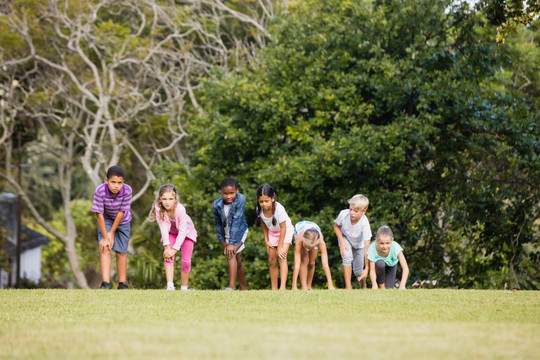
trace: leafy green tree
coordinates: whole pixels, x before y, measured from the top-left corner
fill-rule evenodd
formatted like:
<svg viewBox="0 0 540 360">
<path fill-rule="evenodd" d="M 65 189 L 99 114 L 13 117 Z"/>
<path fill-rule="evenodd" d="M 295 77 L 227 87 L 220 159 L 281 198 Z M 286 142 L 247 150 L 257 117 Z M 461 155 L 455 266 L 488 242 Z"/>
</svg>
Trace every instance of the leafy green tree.
<svg viewBox="0 0 540 360">
<path fill-rule="evenodd" d="M 286 14 L 279 14 L 270 26 L 271 40 L 253 61 L 231 73 L 218 73 L 221 81 L 207 81 L 203 94 L 206 113 L 190 123 L 192 158 L 186 165 L 186 182 L 181 182 L 187 195 L 197 186 L 191 197 L 199 221 L 205 225 L 199 233 L 212 239 L 210 202 L 217 196 L 216 189 L 223 176 L 237 177 L 248 200 L 248 217 L 252 225 L 254 218 L 255 187 L 266 181 L 274 186 L 293 221 L 308 219 L 319 223 L 330 246 L 330 258 L 336 283 L 341 284 L 341 268 L 331 223 L 341 209 L 348 207 L 346 200 L 356 193 L 363 193 L 371 200 L 368 215 L 374 230 L 384 224 L 389 224 L 406 250 L 414 278 L 434 278 L 449 286 L 469 287 L 538 286 L 537 275 L 520 264 L 527 244 L 537 246 L 538 238 L 534 236 L 538 199 L 538 102 L 517 89 L 502 87 L 499 79 L 502 69 L 510 67 L 494 43 L 484 41 L 485 27 L 482 16 L 450 1 L 349 1 L 326 0 L 294 3 Z M 251 226 L 250 232 L 260 244 L 262 240 L 261 230 Z"/>
<path fill-rule="evenodd" d="M 80 265 L 76 247 L 77 227 L 69 208 L 72 200 L 80 194 L 75 183 L 82 170 L 85 174 L 84 185 L 91 189 L 103 181 L 105 170 L 111 165 L 120 164 L 128 170 L 128 182 L 135 189 L 134 200 L 144 197 L 153 179 L 152 166 L 160 159 L 176 159 L 185 157 L 180 143 L 187 134 L 183 127 L 184 117 L 201 111 L 194 93 L 203 77 L 215 66 L 226 69 L 230 59 L 236 61 L 249 53 L 253 42 L 263 43 L 266 36 L 263 24 L 268 14 L 245 14 L 230 8 L 230 3 L 182 3 L 154 1 L 123 1 L 97 0 L 82 3 L 78 1 L 37 1 L 20 0 L 7 3 L 0 8 L 0 143 L 4 160 L 0 175 L 24 200 L 30 216 L 64 243 L 73 273 L 79 286 L 87 289 L 88 284 Z M 45 184 L 20 184 L 10 169 L 13 161 L 15 124 L 26 118 L 37 127 L 37 133 L 28 146 L 38 150 L 34 154 L 39 163 L 45 162 L 40 157 L 53 158 L 55 177 L 53 195 L 59 195 L 53 206 L 61 208 L 64 219 L 62 231 L 48 223 L 49 216 L 42 211 L 48 205 L 32 199 L 37 195 L 33 191 Z"/>
<path fill-rule="evenodd" d="M 540 1 L 536 0 L 518 1 L 520 0 L 482 0 L 476 6 L 484 12 L 492 24 L 497 26 L 497 32 L 496 41 L 499 43 L 504 43 L 508 36 L 514 34 L 520 28 L 534 23 L 540 12 Z"/>
</svg>

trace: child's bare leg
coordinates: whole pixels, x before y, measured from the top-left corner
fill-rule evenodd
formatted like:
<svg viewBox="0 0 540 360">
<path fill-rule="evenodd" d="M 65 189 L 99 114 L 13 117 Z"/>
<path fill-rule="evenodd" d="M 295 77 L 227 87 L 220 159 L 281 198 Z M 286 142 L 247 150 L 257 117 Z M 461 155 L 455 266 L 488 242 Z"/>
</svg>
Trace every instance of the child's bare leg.
<svg viewBox="0 0 540 360">
<path fill-rule="evenodd" d="M 352 289 L 351 283 L 352 267 L 353 266 L 345 266 L 344 264 L 343 269 L 345 284 L 345 288 L 348 289 Z"/>
<path fill-rule="evenodd" d="M 181 286 L 188 286 L 189 278 L 190 273 L 188 272 L 181 271 Z"/>
<path fill-rule="evenodd" d="M 307 280 L 308 274 L 307 265 L 309 261 L 309 257 L 308 252 L 303 249 L 302 248 L 301 256 L 300 271 L 299 269 L 300 279 L 301 289 L 304 290 L 308 289 L 307 284 Z"/>
<path fill-rule="evenodd" d="M 166 281 L 169 283 L 174 281 L 174 265 L 172 264 L 170 265 L 166 265 L 164 266 L 165 268 Z"/>
<path fill-rule="evenodd" d="M 315 264 L 316 259 L 318 250 L 316 249 L 312 249 L 309 253 L 309 262 L 307 266 L 307 289 L 311 289 L 312 287 L 312 281 L 314 276 Z"/>
<path fill-rule="evenodd" d="M 288 269 L 287 256 L 290 245 L 289 243 L 284 243 L 283 246 L 286 253 L 285 258 L 281 259 L 280 257 L 279 259 L 280 269 L 280 273 L 281 281 L 280 290 L 285 290 L 286 288 L 287 283 L 288 279 Z"/>
<path fill-rule="evenodd" d="M 280 278 L 281 278 L 280 285 L 280 290 L 286 290 L 286 286 L 288 278 L 288 269 L 287 258 L 283 259 L 279 258 Z"/>
<path fill-rule="evenodd" d="M 100 252 L 100 263 L 101 267 L 102 281 L 110 282 L 110 273 L 111 265 L 110 250 L 106 250 L 102 252 Z"/>
<path fill-rule="evenodd" d="M 236 287 L 237 271 L 238 266 L 236 257 L 232 257 L 231 259 L 228 259 L 229 280 L 229 288 L 233 289 L 233 291 Z"/>
<path fill-rule="evenodd" d="M 381 283 L 383 284 L 378 284 L 379 289 L 385 289 L 385 283 Z"/>
<path fill-rule="evenodd" d="M 236 254 L 237 268 L 237 276 L 239 284 L 240 290 L 247 290 L 247 284 L 245 276 L 245 271 L 243 266 L 241 260 L 240 254 Z"/>
<path fill-rule="evenodd" d="M 121 282 L 126 282 L 127 276 L 127 255 L 126 253 L 122 253 L 116 252 L 116 260 L 118 276 L 118 281 Z"/>
<path fill-rule="evenodd" d="M 357 278 L 360 288 L 362 289 L 366 289 L 367 287 L 367 285 L 366 278 L 361 279 L 360 277 Z"/>
<path fill-rule="evenodd" d="M 275 248 L 270 247 L 269 252 L 269 256 L 268 260 L 270 273 L 271 281 L 271 289 L 273 290 L 277 290 L 278 288 L 278 275 L 279 273 L 277 255 L 277 249 Z"/>
</svg>

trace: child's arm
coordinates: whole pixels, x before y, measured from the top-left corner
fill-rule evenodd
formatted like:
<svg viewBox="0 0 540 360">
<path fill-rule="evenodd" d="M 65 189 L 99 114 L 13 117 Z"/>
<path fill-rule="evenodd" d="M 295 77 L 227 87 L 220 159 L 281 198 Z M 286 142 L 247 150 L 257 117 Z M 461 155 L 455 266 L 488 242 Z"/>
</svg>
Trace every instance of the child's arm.
<svg viewBox="0 0 540 360">
<path fill-rule="evenodd" d="M 241 224 L 245 222 L 245 203 L 246 205 L 245 197 L 241 194 L 237 194 L 236 198 L 233 202 L 231 206 L 229 215 L 230 217 L 230 222 L 229 226 L 230 232 L 230 239 L 232 243 L 235 243 L 243 238 L 245 231 L 244 227 L 236 226 L 237 224 Z M 240 244 L 238 248 L 242 245 Z"/>
<path fill-rule="evenodd" d="M 330 268 L 329 266 L 327 250 L 325 243 L 322 237 L 321 236 L 321 240 L 319 242 L 319 246 L 318 246 L 321 252 L 321 259 L 323 270 L 326 276 L 328 285 L 328 289 L 331 290 L 335 289 L 333 285 Z"/>
<path fill-rule="evenodd" d="M 109 239 L 108 233 L 106 231 L 106 227 L 104 217 L 105 216 L 101 213 L 97 213 L 97 221 L 98 227 L 102 235 L 102 238 L 99 244 L 99 246 L 100 252 L 104 252 L 108 247 L 109 251 L 112 247 L 112 244 L 110 244 Z"/>
<path fill-rule="evenodd" d="M 230 210 L 232 213 L 230 227 L 230 237 L 232 244 L 228 246 L 230 254 L 229 260 L 236 256 L 238 249 L 243 246 L 244 242 L 243 242 L 245 231 L 241 231 L 239 227 L 234 225 L 240 223 L 245 222 L 245 203 L 246 205 L 245 197 L 241 194 L 237 194 L 237 196 L 233 203 Z M 237 240 L 239 242 L 235 244 Z"/>
<path fill-rule="evenodd" d="M 236 256 L 237 249 L 240 247 L 232 244 L 226 244 L 225 249 L 225 253 L 228 260 L 229 260 Z"/>
<path fill-rule="evenodd" d="M 221 242 L 224 252 L 225 255 L 228 260 L 230 260 L 234 257 L 236 253 L 235 251 L 236 247 L 234 245 L 228 244 L 228 243 L 224 241 L 225 242 Z"/>
<path fill-rule="evenodd" d="M 365 242 L 364 240 L 364 261 L 365 267 L 361 275 L 362 280 L 363 279 L 367 279 L 369 272 L 370 269 L 368 257 L 368 251 L 370 244 L 370 240 L 366 240 Z"/>
<path fill-rule="evenodd" d="M 372 284 L 372 289 L 378 289 L 377 279 L 376 276 L 375 263 L 373 262 L 368 260 L 369 262 L 370 269 L 369 273 Z"/>
<path fill-rule="evenodd" d="M 402 276 L 401 281 L 399 287 L 400 290 L 405 290 L 406 288 L 406 283 L 408 276 L 409 272 L 409 268 L 403 252 L 400 252 L 398 256 L 399 261 L 402 268 Z"/>
<path fill-rule="evenodd" d="M 268 241 L 268 229 L 264 221 L 261 220 L 261 227 L 263 231 L 263 234 L 267 250 L 267 254 L 269 254 L 270 250 L 270 245 Z"/>
<path fill-rule="evenodd" d="M 294 264 L 291 290 L 297 290 L 297 281 L 300 269 L 301 263 L 301 252 L 303 235 L 304 231 L 301 231 L 296 237 L 294 255 Z"/>
<path fill-rule="evenodd" d="M 213 217 L 215 225 L 215 229 L 218 240 L 222 243 L 226 242 L 225 241 L 225 236 L 221 218 L 221 215 L 217 207 L 214 204 L 213 209 Z"/>
<path fill-rule="evenodd" d="M 344 242 L 342 232 L 340 226 L 335 223 L 334 224 L 334 231 L 337 237 L 339 242 L 340 250 L 341 257 L 343 257 L 345 252 L 348 248 L 345 241 Z"/>
<path fill-rule="evenodd" d="M 109 238 L 110 246 L 110 248 L 111 250 L 114 244 L 114 234 L 119 225 L 122 220 L 124 216 L 125 211 L 119 211 L 116 216 L 114 221 L 110 229 L 108 234 Z"/>
<path fill-rule="evenodd" d="M 286 232 L 286 221 L 284 221 L 279 224 L 280 226 L 280 236 L 278 246 L 278 254 L 279 258 L 284 259 L 287 257 L 287 250 L 284 249 L 284 239 Z"/>
</svg>

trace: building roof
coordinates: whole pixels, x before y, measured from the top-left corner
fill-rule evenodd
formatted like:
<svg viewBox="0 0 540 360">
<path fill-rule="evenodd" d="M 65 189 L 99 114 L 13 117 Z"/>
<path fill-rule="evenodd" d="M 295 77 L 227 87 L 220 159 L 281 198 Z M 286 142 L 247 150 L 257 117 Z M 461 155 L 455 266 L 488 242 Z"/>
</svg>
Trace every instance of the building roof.
<svg viewBox="0 0 540 360">
<path fill-rule="evenodd" d="M 51 241 L 48 237 L 27 227 L 23 225 L 21 233 L 22 231 L 21 247 L 23 252 L 29 250 L 48 244 Z M 12 256 L 16 255 L 16 245 L 8 241 L 5 247 L 7 253 Z"/>
</svg>

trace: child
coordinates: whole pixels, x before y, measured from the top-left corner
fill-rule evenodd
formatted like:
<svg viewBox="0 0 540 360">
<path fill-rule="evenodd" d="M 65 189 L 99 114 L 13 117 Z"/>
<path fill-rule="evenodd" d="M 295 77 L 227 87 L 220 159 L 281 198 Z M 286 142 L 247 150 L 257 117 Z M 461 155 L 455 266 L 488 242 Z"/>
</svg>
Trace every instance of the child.
<svg viewBox="0 0 540 360">
<path fill-rule="evenodd" d="M 272 186 L 265 184 L 257 188 L 257 206 L 256 211 L 258 215 L 257 223 L 262 226 L 265 241 L 269 258 L 271 285 L 272 290 L 277 290 L 278 271 L 281 276 L 281 281 L 280 290 L 285 290 L 287 281 L 288 272 L 287 257 L 288 249 L 292 241 L 294 230 L 292 223 L 284 208 L 280 203 L 276 202 L 276 193 Z M 278 258 L 279 260 L 279 272 L 278 269 Z"/>
<path fill-rule="evenodd" d="M 370 244 L 370 240 L 372 236 L 368 219 L 365 215 L 370 201 L 363 195 L 358 194 L 349 199 L 349 209 L 342 210 L 334 222 L 334 230 L 337 237 L 342 259 L 344 276 L 346 289 L 352 289 L 351 282 L 351 276 L 353 270 L 359 284 L 360 288 L 366 288 L 366 280 L 369 269 L 367 265 L 367 257 L 365 253 Z"/>
<path fill-rule="evenodd" d="M 318 249 L 320 247 L 322 264 L 327 280 L 329 290 L 334 289 L 332 281 L 330 269 L 328 263 L 327 249 L 320 229 L 318 225 L 310 221 L 301 221 L 295 225 L 294 231 L 295 239 L 294 268 L 293 273 L 292 286 L 293 291 L 297 289 L 297 278 L 300 273 L 300 278 L 301 288 L 311 290 L 311 286 L 314 274 L 315 265 Z"/>
<path fill-rule="evenodd" d="M 102 277 L 101 289 L 112 289 L 110 277 L 111 260 L 110 257 L 111 250 L 115 250 L 116 254 L 116 262 L 119 282 L 118 289 L 120 290 L 129 288 L 126 282 L 127 264 L 127 252 L 130 236 L 130 222 L 132 218 L 130 210 L 132 195 L 132 188 L 128 185 L 124 183 L 125 179 L 125 170 L 119 166 L 113 166 L 108 169 L 104 183 L 98 186 L 95 191 L 93 200 L 92 211 L 97 213 L 98 238 L 100 254 L 100 261 Z"/>
<path fill-rule="evenodd" d="M 240 290 L 247 290 L 247 286 L 244 269 L 241 260 L 240 252 L 244 249 L 244 245 L 248 232 L 248 227 L 245 218 L 245 196 L 238 192 L 239 188 L 238 184 L 235 179 L 228 177 L 221 182 L 221 192 L 222 196 L 214 201 L 213 206 L 213 215 L 217 237 L 221 243 L 228 261 L 229 281 L 229 285 L 225 290 L 232 290 L 236 289 L 236 280 L 238 279 Z"/>
<path fill-rule="evenodd" d="M 376 233 L 376 241 L 368 247 L 368 257 L 370 265 L 370 276 L 372 284 L 372 288 L 390 289 L 394 288 L 398 260 L 402 269 L 402 275 L 399 290 L 405 290 L 409 271 L 408 265 L 404 255 L 402 247 L 398 243 L 394 241 L 392 230 L 387 226 L 381 226 Z"/>
<path fill-rule="evenodd" d="M 164 249 L 163 255 L 167 286 L 167 290 L 175 290 L 174 281 L 174 262 L 176 253 L 181 249 L 181 290 L 188 290 L 188 284 L 191 267 L 191 259 L 195 241 L 196 243 L 197 232 L 191 219 L 187 214 L 184 206 L 179 202 L 179 198 L 175 187 L 171 184 L 165 184 L 160 187 L 158 196 L 148 216 L 148 221 L 156 221 L 159 227 L 161 234 L 161 239 Z"/>
</svg>

